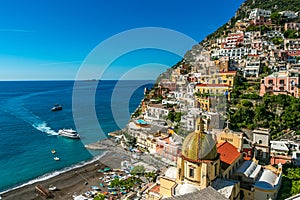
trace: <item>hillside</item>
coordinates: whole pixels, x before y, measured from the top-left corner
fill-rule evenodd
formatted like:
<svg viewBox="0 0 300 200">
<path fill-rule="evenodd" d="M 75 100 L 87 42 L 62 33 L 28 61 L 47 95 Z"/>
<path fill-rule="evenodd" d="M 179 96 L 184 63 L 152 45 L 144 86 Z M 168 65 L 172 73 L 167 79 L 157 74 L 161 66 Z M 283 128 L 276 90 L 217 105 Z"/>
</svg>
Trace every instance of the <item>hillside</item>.
<svg viewBox="0 0 300 200">
<path fill-rule="evenodd" d="M 246 17 L 250 13 L 251 9 L 257 8 L 270 10 L 273 12 L 279 12 L 288 10 L 296 12 L 300 11 L 300 4 L 299 0 L 246 0 L 238 9 L 235 14 L 236 15 L 229 20 L 229 21 L 219 28 L 214 32 L 206 37 L 203 41 L 199 43 L 203 45 L 208 40 L 212 38 L 216 38 L 221 36 L 223 32 L 227 30 L 233 26 L 235 22 Z"/>
</svg>

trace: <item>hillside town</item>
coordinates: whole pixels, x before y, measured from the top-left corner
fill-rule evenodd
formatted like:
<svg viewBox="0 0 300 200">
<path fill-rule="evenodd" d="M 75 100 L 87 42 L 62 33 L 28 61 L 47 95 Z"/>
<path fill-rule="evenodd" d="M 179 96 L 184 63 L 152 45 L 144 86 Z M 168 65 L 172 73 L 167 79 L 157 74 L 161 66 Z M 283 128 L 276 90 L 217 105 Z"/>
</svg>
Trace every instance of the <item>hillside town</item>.
<svg viewBox="0 0 300 200">
<path fill-rule="evenodd" d="M 92 150 L 109 150 L 109 156 L 101 158 L 105 165 L 91 164 L 90 168 L 96 170 L 96 174 L 86 169 L 81 173 L 90 173 L 89 180 L 80 175 L 85 186 L 89 187 L 88 182 L 94 184 L 87 192 L 84 186 L 69 198 L 78 200 L 89 199 L 99 200 L 110 199 L 174 200 L 189 199 L 228 199 L 232 200 L 289 199 L 300 199 L 300 47 L 300 12 L 288 3 L 277 5 L 275 1 L 270 1 L 269 9 L 261 7 L 268 7 L 268 3 L 252 0 L 244 2 L 233 18 L 186 53 L 182 60 L 159 76 L 152 88 L 144 88 L 144 98 L 124 129 L 109 134 L 110 139 L 84 146 Z M 55 191 L 57 196 L 62 195 L 59 191 Z M 255 7 L 261 3 L 260 7 Z"/>
<path fill-rule="evenodd" d="M 256 112 L 260 105 L 264 104 L 267 98 L 289 98 L 298 103 L 300 84 L 300 23 L 299 12 L 289 11 L 274 12 L 258 8 L 252 8 L 244 18 L 237 20 L 233 23 L 227 23 L 223 31 L 210 36 L 187 53 L 182 61 L 160 76 L 157 82 L 152 89 L 145 88 L 145 97 L 125 129 L 118 134 L 113 135 L 121 146 L 136 154 L 144 154 L 151 155 L 155 161 L 148 162 L 148 166 L 153 165 L 158 175 L 156 181 L 145 185 L 139 195 L 139 199 L 157 200 L 162 199 L 196 199 L 200 197 L 207 199 L 278 199 L 283 179 L 283 169 L 285 165 L 296 167 L 300 166 L 300 152 L 299 115 L 295 125 L 278 127 L 259 118 L 255 124 L 256 115 L 247 123 L 243 118 L 252 112 Z M 283 116 L 285 107 L 280 105 L 269 112 L 274 116 Z M 155 166 L 156 162 L 166 163 L 163 171 Z M 246 112 L 238 120 L 237 113 L 247 108 Z M 292 197 L 288 199 L 295 199 L 300 197 Z"/>
</svg>

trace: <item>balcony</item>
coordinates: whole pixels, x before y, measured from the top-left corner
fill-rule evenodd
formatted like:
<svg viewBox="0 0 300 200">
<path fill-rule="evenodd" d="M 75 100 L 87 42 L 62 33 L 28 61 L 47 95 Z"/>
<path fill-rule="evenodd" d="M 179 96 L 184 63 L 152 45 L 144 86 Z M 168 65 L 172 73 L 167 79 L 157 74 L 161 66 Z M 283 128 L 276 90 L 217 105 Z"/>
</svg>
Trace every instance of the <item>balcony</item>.
<svg viewBox="0 0 300 200">
<path fill-rule="evenodd" d="M 273 88 L 272 87 L 270 88 L 266 88 L 265 92 L 273 92 Z"/>
</svg>

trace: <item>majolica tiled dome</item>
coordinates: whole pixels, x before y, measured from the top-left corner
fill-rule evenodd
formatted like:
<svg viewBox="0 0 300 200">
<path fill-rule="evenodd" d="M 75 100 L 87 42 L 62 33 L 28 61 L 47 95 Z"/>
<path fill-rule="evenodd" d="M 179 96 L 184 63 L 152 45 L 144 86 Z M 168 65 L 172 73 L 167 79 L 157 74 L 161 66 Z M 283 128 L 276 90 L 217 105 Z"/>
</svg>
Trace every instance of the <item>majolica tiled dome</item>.
<svg viewBox="0 0 300 200">
<path fill-rule="evenodd" d="M 201 118 L 197 120 L 197 126 L 196 131 L 189 134 L 184 140 L 182 147 L 182 153 L 183 157 L 192 161 L 196 162 L 202 160 L 212 160 L 216 158 L 217 156 L 216 143 L 210 134 L 208 134 L 204 133 L 204 126 Z"/>
</svg>

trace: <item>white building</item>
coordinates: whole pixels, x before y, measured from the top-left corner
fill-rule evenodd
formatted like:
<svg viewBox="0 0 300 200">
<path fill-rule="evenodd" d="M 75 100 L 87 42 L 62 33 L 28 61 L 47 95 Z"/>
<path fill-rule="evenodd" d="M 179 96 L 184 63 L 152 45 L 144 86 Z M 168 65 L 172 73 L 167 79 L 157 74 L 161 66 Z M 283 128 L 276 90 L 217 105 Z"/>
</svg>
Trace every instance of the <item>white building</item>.
<svg viewBox="0 0 300 200">
<path fill-rule="evenodd" d="M 163 99 L 162 101 L 162 105 L 170 104 L 173 105 L 179 104 L 179 101 L 175 99 Z"/>
<path fill-rule="evenodd" d="M 299 16 L 293 11 L 282 11 L 278 13 L 280 14 L 284 17 L 289 18 L 296 18 Z"/>
<path fill-rule="evenodd" d="M 189 109 L 187 114 L 186 115 L 182 115 L 181 118 L 181 125 L 183 129 L 189 131 L 189 132 L 195 130 L 195 124 L 197 119 L 201 113 L 200 109 L 196 108 L 191 108 L 193 109 Z"/>
<path fill-rule="evenodd" d="M 257 50 L 256 49 L 246 48 L 234 48 L 232 49 L 225 49 L 213 50 L 211 55 L 213 59 L 213 57 L 215 57 L 220 58 L 218 57 L 228 56 L 230 59 L 239 60 L 243 58 L 243 56 L 250 54 L 257 54 Z"/>
<path fill-rule="evenodd" d="M 271 167 L 266 168 L 254 161 L 250 160 L 246 161 L 238 168 L 234 174 L 235 179 L 240 180 L 240 187 L 241 191 L 240 193 L 241 199 L 277 199 L 278 192 L 280 188 L 281 184 L 282 174 L 282 166 L 278 164 L 278 169 Z"/>
<path fill-rule="evenodd" d="M 270 136 L 269 129 L 266 129 L 261 128 L 253 130 L 253 136 L 254 152 L 255 158 L 261 161 L 268 160 L 270 155 Z"/>
<path fill-rule="evenodd" d="M 243 70 L 243 75 L 245 78 L 251 76 L 258 77 L 261 70 L 261 68 L 260 61 L 250 61 L 246 62 L 246 65 L 244 69 Z"/>
<path fill-rule="evenodd" d="M 169 113 L 169 109 L 166 107 L 160 104 L 150 104 L 152 105 L 148 105 L 146 110 L 145 113 L 144 118 L 147 120 L 161 120 L 165 119 L 168 115 Z"/>
<path fill-rule="evenodd" d="M 289 149 L 285 143 L 286 142 L 280 141 L 270 141 L 271 145 L 271 155 L 283 155 L 287 156 L 289 152 Z"/>
<path fill-rule="evenodd" d="M 249 19 L 254 19 L 258 17 L 258 16 L 262 16 L 266 18 L 270 17 L 271 15 L 271 11 L 269 10 L 265 10 L 257 8 L 256 8 L 252 10 L 251 11 L 249 17 Z"/>
<path fill-rule="evenodd" d="M 280 31 L 268 31 L 266 35 L 267 35 L 268 38 L 272 38 L 277 37 L 284 38 L 284 34 Z"/>
</svg>

